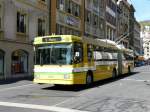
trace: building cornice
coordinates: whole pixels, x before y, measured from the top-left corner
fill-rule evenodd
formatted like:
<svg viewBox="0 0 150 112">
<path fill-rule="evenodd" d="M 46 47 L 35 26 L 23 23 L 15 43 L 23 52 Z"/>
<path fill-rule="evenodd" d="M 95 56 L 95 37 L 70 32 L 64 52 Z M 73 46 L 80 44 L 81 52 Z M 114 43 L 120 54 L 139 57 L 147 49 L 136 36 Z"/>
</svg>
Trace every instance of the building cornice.
<svg viewBox="0 0 150 112">
<path fill-rule="evenodd" d="M 34 5 L 30 3 L 28 2 L 30 1 L 22 0 L 16 0 L 16 1 L 29 6 L 40 10 L 44 11 L 48 13 L 49 12 L 48 8 L 46 9 L 41 8 L 34 4 Z M 38 1 L 37 0 L 37 2 L 38 2 Z"/>
<path fill-rule="evenodd" d="M 22 42 L 9 39 L 0 39 L 0 42 L 6 42 L 13 43 L 22 44 L 31 45 L 32 46 L 33 45 L 32 42 Z"/>
</svg>

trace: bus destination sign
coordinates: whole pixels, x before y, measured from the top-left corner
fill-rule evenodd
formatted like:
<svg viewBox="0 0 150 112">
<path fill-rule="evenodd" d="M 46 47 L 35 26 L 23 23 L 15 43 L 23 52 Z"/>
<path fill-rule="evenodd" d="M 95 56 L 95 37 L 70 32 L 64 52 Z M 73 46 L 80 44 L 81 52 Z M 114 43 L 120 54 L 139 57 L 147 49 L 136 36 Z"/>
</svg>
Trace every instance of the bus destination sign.
<svg viewBox="0 0 150 112">
<path fill-rule="evenodd" d="M 42 41 L 45 42 L 52 42 L 57 41 L 61 41 L 61 37 L 45 37 L 47 38 L 43 38 Z"/>
</svg>

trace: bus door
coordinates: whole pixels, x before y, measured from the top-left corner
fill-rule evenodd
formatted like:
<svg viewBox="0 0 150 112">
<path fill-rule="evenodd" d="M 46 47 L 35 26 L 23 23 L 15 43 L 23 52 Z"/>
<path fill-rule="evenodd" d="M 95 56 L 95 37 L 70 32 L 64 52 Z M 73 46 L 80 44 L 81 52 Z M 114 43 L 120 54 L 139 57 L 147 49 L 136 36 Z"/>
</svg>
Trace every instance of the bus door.
<svg viewBox="0 0 150 112">
<path fill-rule="evenodd" d="M 75 84 L 76 83 L 82 83 L 83 84 L 84 79 L 85 81 L 85 77 L 84 73 L 85 75 L 84 64 L 83 62 L 84 60 L 83 56 L 84 58 L 83 45 L 84 44 L 77 42 L 72 46 L 74 46 L 73 49 L 73 67 L 75 71 L 73 73 L 74 80 L 73 78 Z"/>
<path fill-rule="evenodd" d="M 73 56 L 73 63 L 75 68 L 79 68 L 83 67 L 83 44 L 81 43 L 74 43 Z"/>
<path fill-rule="evenodd" d="M 122 65 L 123 61 L 122 56 L 123 55 L 120 51 L 118 54 L 118 75 L 121 75 L 122 74 L 122 70 L 123 66 Z"/>
<path fill-rule="evenodd" d="M 127 54 L 124 52 L 122 56 L 123 60 L 122 64 L 123 68 L 122 66 L 123 71 L 122 69 L 123 74 L 129 73 L 128 72 L 128 66 L 130 66 L 130 63 L 128 54 Z"/>
<path fill-rule="evenodd" d="M 96 65 L 94 65 L 93 52 L 93 46 L 91 45 L 87 45 L 87 55 L 88 67 L 92 68 Z"/>
<path fill-rule="evenodd" d="M 95 78 L 96 66 L 94 60 L 94 46 L 89 44 L 87 44 L 87 65 L 85 66 L 88 66 L 88 70 L 89 70 L 93 72 L 93 76 L 94 80 L 95 81 L 96 76 Z"/>
</svg>

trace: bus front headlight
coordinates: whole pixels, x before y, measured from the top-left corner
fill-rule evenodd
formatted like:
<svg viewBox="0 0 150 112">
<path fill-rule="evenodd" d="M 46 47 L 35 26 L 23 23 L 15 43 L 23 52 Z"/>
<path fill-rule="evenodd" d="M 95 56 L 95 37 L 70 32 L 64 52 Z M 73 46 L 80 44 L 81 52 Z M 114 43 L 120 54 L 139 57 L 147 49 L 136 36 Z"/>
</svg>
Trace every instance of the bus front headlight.
<svg viewBox="0 0 150 112">
<path fill-rule="evenodd" d="M 39 79 L 40 77 L 40 75 L 34 75 L 35 80 L 36 79 Z"/>
</svg>

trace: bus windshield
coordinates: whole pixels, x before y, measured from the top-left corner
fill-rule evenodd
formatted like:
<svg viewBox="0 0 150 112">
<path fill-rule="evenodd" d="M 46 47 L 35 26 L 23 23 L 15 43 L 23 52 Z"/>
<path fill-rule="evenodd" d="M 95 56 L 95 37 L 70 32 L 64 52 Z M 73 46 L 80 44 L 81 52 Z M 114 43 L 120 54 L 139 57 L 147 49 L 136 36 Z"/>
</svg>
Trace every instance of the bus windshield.
<svg viewBox="0 0 150 112">
<path fill-rule="evenodd" d="M 67 65 L 71 64 L 72 54 L 72 44 L 50 44 L 48 45 L 36 46 L 35 49 L 35 64 L 38 65 Z"/>
</svg>

